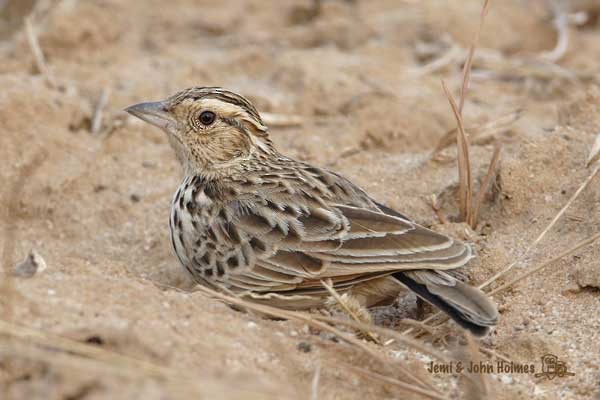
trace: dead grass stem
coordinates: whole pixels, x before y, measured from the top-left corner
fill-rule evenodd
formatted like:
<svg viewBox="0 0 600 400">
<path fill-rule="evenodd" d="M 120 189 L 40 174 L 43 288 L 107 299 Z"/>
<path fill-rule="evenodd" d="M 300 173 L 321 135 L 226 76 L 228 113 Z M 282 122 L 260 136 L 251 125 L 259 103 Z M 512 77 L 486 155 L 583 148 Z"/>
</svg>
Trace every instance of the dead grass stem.
<svg viewBox="0 0 600 400">
<path fill-rule="evenodd" d="M 468 55 L 465 63 L 463 69 L 463 81 L 461 91 L 460 101 L 458 109 L 459 114 L 462 116 L 465 101 L 470 81 L 470 78 L 473 61 L 476 48 L 478 46 L 479 42 L 480 35 L 483 27 L 483 21 L 489 10 L 490 4 L 490 0 L 485 0 L 480 15 L 479 26 L 476 32 L 474 40 L 469 49 Z"/>
<path fill-rule="evenodd" d="M 311 384 L 311 400 L 318 400 L 319 396 L 318 395 L 318 391 L 321 373 L 321 367 L 320 363 L 318 363 L 315 369 L 315 370 Z"/>
<path fill-rule="evenodd" d="M 442 201 L 439 197 L 434 194 L 433 193 L 430 197 L 429 195 L 430 204 L 440 223 L 444 224 L 448 223 L 448 220 L 441 210 L 442 205 Z"/>
<path fill-rule="evenodd" d="M 91 134 L 97 134 L 101 131 L 102 127 L 103 113 L 107 105 L 110 92 L 110 88 L 104 88 L 97 103 L 92 119 L 90 130 Z"/>
<path fill-rule="evenodd" d="M 466 372 L 462 377 L 464 380 L 464 398 L 470 400 L 476 400 L 490 398 L 491 394 L 490 383 L 487 375 L 482 373 L 470 373 Z M 474 340 L 471 335 L 466 335 L 467 342 L 466 346 L 460 348 L 458 355 L 460 359 L 462 359 L 464 364 L 471 362 L 477 363 L 481 361 L 480 347 Z"/>
<path fill-rule="evenodd" d="M 465 131 L 469 133 L 469 140 L 472 145 L 484 145 L 498 140 L 501 133 L 508 131 L 515 122 L 522 117 L 524 110 L 522 109 L 516 109 L 487 122 L 482 125 L 469 127 L 465 127 Z M 434 159 L 444 149 L 456 142 L 457 128 L 453 128 L 447 132 L 438 142 L 433 152 Z"/>
<path fill-rule="evenodd" d="M 488 12 L 491 3 L 489 0 L 485 0 L 483 4 L 479 22 L 479 26 L 476 32 L 474 40 L 469 49 L 466 61 L 463 68 L 463 77 L 459 102 L 457 106 L 456 101 L 443 80 L 442 81 L 443 89 L 453 111 L 457 124 L 458 128 L 456 136 L 457 152 L 457 161 L 459 177 L 459 208 L 461 219 L 474 228 L 477 222 L 473 207 L 473 184 L 472 167 L 469 152 L 469 139 L 465 129 L 463 117 L 463 111 L 470 82 L 471 72 L 475 51 L 478 45 L 484 19 Z"/>
<path fill-rule="evenodd" d="M 56 88 L 57 84 L 55 79 L 46 62 L 46 60 L 42 50 L 41 49 L 32 21 L 32 16 L 27 16 L 24 21 L 26 34 L 28 43 L 31 51 L 33 55 L 36 67 L 45 79 L 47 84 L 52 88 Z"/>
<path fill-rule="evenodd" d="M 592 146 L 589 153 L 588 157 L 586 161 L 586 167 L 590 167 L 593 164 L 600 161 L 600 134 L 599 132 L 596 136 L 595 141 Z"/>
<path fill-rule="evenodd" d="M 455 100 L 444 81 L 442 79 L 442 85 L 458 124 L 457 138 L 457 157 L 459 177 L 459 206 L 461 219 L 468 222 L 471 221 L 471 217 L 473 189 L 473 183 L 470 159 L 469 154 L 469 148 L 467 136 L 464 127 L 463 119 Z"/>
<path fill-rule="evenodd" d="M 568 49 L 569 43 L 569 17 L 567 7 L 567 2 L 555 0 L 547 0 L 554 16 L 553 23 L 557 32 L 557 41 L 555 46 L 551 51 L 542 53 L 540 57 L 544 60 L 552 63 L 556 63 L 562 59 Z"/>
<path fill-rule="evenodd" d="M 400 389 L 406 392 L 418 394 L 431 399 L 440 400 L 447 400 L 448 398 L 439 393 L 424 389 L 420 387 L 377 373 L 346 364 L 342 365 L 345 369 L 375 381 L 387 383 Z"/>
<path fill-rule="evenodd" d="M 330 294 L 337 303 L 344 311 L 351 318 L 355 321 L 362 324 L 367 325 L 371 325 L 371 321 L 366 319 L 363 314 L 365 310 L 356 309 L 359 303 L 355 302 L 356 304 L 349 302 L 340 296 L 335 290 L 330 280 L 326 282 L 322 280 L 321 283 Z M 371 339 L 373 342 L 381 345 L 381 341 L 379 339 L 374 333 L 367 330 L 360 330 L 361 334 Z M 369 317 L 371 316 L 367 314 Z"/>
</svg>

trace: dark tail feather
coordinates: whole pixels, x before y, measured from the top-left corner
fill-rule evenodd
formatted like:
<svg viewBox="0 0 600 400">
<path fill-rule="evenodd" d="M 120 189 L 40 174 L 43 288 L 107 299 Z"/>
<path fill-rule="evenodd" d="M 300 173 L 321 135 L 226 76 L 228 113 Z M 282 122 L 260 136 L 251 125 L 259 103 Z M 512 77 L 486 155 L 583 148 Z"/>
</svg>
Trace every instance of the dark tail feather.
<svg viewBox="0 0 600 400">
<path fill-rule="evenodd" d="M 401 272 L 396 272 L 393 276 L 424 300 L 435 306 L 445 313 L 458 324 L 462 327 L 468 330 L 477 336 L 483 336 L 487 334 L 491 326 L 495 326 L 497 319 L 497 313 L 494 306 L 491 307 L 493 311 L 489 311 L 490 302 L 480 290 L 458 281 L 456 287 L 447 287 L 446 290 L 459 290 L 463 292 L 459 298 L 467 299 L 471 304 L 465 304 L 466 308 L 462 308 L 457 304 L 453 304 L 439 294 L 433 294 L 426 285 L 417 282 Z M 475 306 L 471 309 L 483 309 L 488 313 L 476 316 L 467 314 L 466 309 L 472 308 L 468 306 Z"/>
</svg>

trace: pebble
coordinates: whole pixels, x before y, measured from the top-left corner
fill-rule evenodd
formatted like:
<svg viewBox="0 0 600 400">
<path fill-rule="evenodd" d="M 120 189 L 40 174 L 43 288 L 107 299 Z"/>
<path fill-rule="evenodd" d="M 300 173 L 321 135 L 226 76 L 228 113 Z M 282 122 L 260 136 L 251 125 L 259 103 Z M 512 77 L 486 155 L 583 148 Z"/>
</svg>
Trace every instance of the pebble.
<svg viewBox="0 0 600 400">
<path fill-rule="evenodd" d="M 600 288 L 600 268 L 595 267 L 591 264 L 582 266 L 575 271 L 575 278 L 578 285 L 583 288 L 586 287 Z"/>
<path fill-rule="evenodd" d="M 47 267 L 45 260 L 42 257 L 35 249 L 32 249 L 24 261 L 23 261 L 16 266 L 14 270 L 13 275 L 20 278 L 29 278 L 33 277 L 36 273 L 44 271 Z"/>
<path fill-rule="evenodd" d="M 297 349 L 302 352 L 307 353 L 311 351 L 312 349 L 312 347 L 310 343 L 306 342 L 301 342 L 297 345 Z"/>
</svg>

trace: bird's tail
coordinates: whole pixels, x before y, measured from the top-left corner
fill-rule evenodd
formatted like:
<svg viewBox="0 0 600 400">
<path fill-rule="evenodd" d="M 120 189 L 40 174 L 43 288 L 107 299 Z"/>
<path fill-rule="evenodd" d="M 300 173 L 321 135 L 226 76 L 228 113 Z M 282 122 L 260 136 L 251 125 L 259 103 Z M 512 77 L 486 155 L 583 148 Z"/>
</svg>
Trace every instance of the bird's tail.
<svg viewBox="0 0 600 400">
<path fill-rule="evenodd" d="M 424 300 L 435 306 L 445 313 L 462 327 L 467 329 L 475 335 L 480 336 L 486 335 L 491 327 L 497 324 L 498 318 L 498 312 L 496 307 L 485 293 L 446 274 L 433 270 L 413 270 L 393 273 L 393 276 Z"/>
</svg>

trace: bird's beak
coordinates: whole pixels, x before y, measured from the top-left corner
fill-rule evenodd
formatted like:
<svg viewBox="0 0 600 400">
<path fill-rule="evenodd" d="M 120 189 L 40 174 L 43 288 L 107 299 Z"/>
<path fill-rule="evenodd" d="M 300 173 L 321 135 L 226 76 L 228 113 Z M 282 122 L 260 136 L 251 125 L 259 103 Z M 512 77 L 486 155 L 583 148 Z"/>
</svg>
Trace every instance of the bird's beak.
<svg viewBox="0 0 600 400">
<path fill-rule="evenodd" d="M 125 111 L 142 120 L 160 128 L 167 130 L 175 125 L 176 121 L 167 110 L 164 102 L 159 101 L 157 102 L 146 102 L 133 105 L 126 108 Z"/>
</svg>

